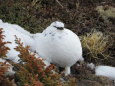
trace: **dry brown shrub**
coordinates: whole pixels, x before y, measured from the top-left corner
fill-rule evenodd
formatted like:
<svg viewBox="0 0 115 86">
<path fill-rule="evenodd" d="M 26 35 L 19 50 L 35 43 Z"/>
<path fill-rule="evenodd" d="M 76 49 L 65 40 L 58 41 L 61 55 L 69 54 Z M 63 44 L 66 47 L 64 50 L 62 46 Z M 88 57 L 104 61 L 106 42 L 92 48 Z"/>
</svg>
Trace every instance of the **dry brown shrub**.
<svg viewBox="0 0 115 86">
<path fill-rule="evenodd" d="M 109 36 L 106 35 L 99 31 L 94 30 L 94 31 L 91 32 L 86 34 L 87 35 L 81 36 L 81 40 L 83 48 L 84 52 L 85 50 L 84 54 L 88 57 L 86 58 L 91 60 L 89 61 L 93 60 L 97 60 L 98 59 L 102 60 L 110 58 L 109 57 L 109 56 L 106 51 L 108 50 L 109 46 L 108 42 L 109 44 Z"/>
</svg>

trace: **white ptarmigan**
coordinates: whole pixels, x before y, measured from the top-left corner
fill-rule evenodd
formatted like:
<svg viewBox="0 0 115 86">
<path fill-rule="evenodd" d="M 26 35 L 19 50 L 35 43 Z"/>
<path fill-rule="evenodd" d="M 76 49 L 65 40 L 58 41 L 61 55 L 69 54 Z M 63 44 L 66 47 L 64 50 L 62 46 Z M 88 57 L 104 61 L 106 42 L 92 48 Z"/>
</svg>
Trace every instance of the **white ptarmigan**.
<svg viewBox="0 0 115 86">
<path fill-rule="evenodd" d="M 51 23 L 51 25 L 46 28 L 42 33 L 43 34 L 38 34 L 38 37 L 35 37 L 35 43 L 33 47 L 32 47 L 40 56 L 41 57 L 45 59 L 50 63 L 53 63 L 65 68 L 65 75 L 71 74 L 70 73 L 70 67 L 78 61 L 81 60 L 83 60 L 82 53 L 82 48 L 80 40 L 78 36 L 74 33 L 68 29 L 65 28 L 63 23 L 58 21 L 54 21 L 56 22 Z"/>
</svg>

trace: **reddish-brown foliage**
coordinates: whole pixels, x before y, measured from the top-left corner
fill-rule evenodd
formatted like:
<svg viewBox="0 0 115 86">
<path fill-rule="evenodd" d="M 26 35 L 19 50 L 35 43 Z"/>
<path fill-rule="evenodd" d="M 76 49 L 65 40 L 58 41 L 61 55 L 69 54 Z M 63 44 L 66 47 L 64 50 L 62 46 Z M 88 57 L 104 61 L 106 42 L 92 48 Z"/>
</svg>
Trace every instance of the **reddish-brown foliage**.
<svg viewBox="0 0 115 86">
<path fill-rule="evenodd" d="M 5 46 L 7 43 L 11 43 L 9 42 L 3 42 L 4 37 L 6 37 L 2 34 L 3 32 L 1 27 L 0 29 L 0 58 L 6 57 L 6 53 L 8 52 L 9 48 Z"/>
<path fill-rule="evenodd" d="M 7 62 L 0 62 L 0 86 L 14 86 L 13 82 L 4 74 L 7 72 L 10 65 L 8 64 L 5 63 Z M 0 29 L 0 58 L 6 57 L 6 53 L 8 52 L 9 48 L 5 46 L 7 43 L 11 43 L 9 42 L 3 42 L 5 36 L 1 34 L 3 33 L 3 32 L 1 28 Z"/>
<path fill-rule="evenodd" d="M 60 74 L 56 73 L 53 72 L 55 68 L 55 66 L 53 65 L 51 65 L 45 69 L 45 64 L 44 64 L 42 59 L 40 57 L 36 58 L 35 59 L 35 54 L 32 54 L 29 50 L 29 46 L 24 47 L 23 44 L 22 42 L 21 44 L 21 40 L 16 37 L 16 42 L 18 45 L 16 48 L 16 50 L 20 52 L 19 57 L 20 57 L 22 62 L 20 66 L 20 64 L 15 64 L 15 68 L 16 66 L 18 70 L 17 69 L 16 75 L 17 81 L 15 81 L 19 83 L 17 83 L 18 85 L 19 86 L 24 86 L 22 85 L 26 86 L 71 86 L 70 83 L 71 85 L 71 81 L 73 83 L 71 80 L 69 82 L 67 81 L 68 82 L 65 81 L 64 83 L 60 80 L 61 76 Z M 74 83 L 75 84 L 75 81 Z"/>
<path fill-rule="evenodd" d="M 4 62 L 0 62 L 0 81 L 2 81 L 5 73 L 8 69 L 9 65 Z"/>
</svg>

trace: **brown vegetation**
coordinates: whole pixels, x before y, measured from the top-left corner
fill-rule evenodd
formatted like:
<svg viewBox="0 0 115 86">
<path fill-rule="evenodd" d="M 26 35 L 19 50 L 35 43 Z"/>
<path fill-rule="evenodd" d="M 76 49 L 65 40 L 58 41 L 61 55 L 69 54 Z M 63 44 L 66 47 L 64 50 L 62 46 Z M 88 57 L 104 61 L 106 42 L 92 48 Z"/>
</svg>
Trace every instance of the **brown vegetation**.
<svg viewBox="0 0 115 86">
<path fill-rule="evenodd" d="M 81 42 L 83 47 L 84 53 L 84 57 L 87 57 L 85 59 L 89 61 L 87 62 L 94 62 L 100 60 L 106 60 L 110 59 L 109 53 L 108 52 L 108 48 L 109 48 L 111 44 L 109 44 L 109 36 L 104 34 L 103 33 L 99 31 L 93 30 L 92 32 L 88 33 L 85 35 L 81 36 Z"/>
</svg>

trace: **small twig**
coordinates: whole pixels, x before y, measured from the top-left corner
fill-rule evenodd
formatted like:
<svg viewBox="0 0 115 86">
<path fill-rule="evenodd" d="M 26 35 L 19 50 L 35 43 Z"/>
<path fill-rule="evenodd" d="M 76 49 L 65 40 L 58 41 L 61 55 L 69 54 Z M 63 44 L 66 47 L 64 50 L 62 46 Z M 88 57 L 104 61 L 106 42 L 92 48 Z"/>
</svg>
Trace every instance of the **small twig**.
<svg viewBox="0 0 115 86">
<path fill-rule="evenodd" d="M 63 9 L 64 6 L 57 0 L 56 1 Z"/>
</svg>

